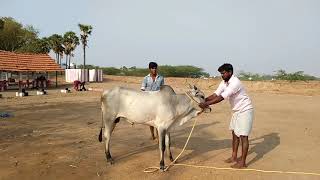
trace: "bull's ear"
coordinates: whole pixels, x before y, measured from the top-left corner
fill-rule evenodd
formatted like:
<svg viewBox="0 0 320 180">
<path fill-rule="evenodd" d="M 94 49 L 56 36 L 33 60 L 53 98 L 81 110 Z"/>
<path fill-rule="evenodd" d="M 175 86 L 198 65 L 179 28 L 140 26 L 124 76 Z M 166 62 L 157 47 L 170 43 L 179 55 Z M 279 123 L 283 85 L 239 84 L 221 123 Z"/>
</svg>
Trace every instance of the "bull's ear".
<svg viewBox="0 0 320 180">
<path fill-rule="evenodd" d="M 194 91 L 195 90 L 199 89 L 194 85 L 193 89 L 194 87 Z"/>
</svg>

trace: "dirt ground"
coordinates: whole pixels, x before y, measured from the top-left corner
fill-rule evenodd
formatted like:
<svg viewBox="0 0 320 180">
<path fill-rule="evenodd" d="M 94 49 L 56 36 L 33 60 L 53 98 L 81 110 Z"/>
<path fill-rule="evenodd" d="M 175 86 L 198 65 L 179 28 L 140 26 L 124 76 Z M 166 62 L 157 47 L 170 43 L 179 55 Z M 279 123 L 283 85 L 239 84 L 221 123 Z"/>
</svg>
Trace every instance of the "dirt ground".
<svg viewBox="0 0 320 180">
<path fill-rule="evenodd" d="M 14 117 L 0 118 L 0 179 L 117 179 L 251 179 L 320 179 L 320 176 L 267 173 L 244 171 L 216 170 L 177 166 L 173 167 L 167 172 L 143 173 L 144 169 L 151 166 L 159 166 L 159 155 L 157 143 L 150 139 L 149 127 L 142 125 L 133 125 L 120 121 L 112 135 L 111 146 L 111 152 L 115 161 L 113 167 L 106 163 L 104 152 L 104 144 L 98 142 L 97 137 L 101 126 L 100 99 L 101 92 L 88 91 L 65 94 L 59 93 L 61 87 L 57 89 L 50 89 L 48 95 L 42 96 L 36 96 L 36 91 L 30 91 L 30 97 L 15 97 L 15 91 L 1 92 L 3 96 L 0 100 L 0 113 L 11 113 Z M 247 160 L 249 168 L 268 170 L 287 171 L 298 171 L 320 173 L 319 163 L 320 141 L 320 82 L 298 82 L 294 83 L 280 82 L 244 82 L 255 108 L 255 118 L 251 135 L 249 153 Z M 197 117 L 197 124 L 188 146 L 185 152 L 178 161 L 185 164 L 221 167 L 231 167 L 223 161 L 231 155 L 231 137 L 228 127 L 231 114 L 228 102 L 223 102 L 214 106 L 212 112 Z M 197 80 L 178 78 L 167 78 L 165 83 L 170 85 L 179 93 L 183 93 L 185 89 L 185 82 L 196 84 L 208 95 L 214 91 L 220 80 Z M 87 87 L 108 89 L 117 86 L 126 86 L 139 89 L 141 78 L 137 77 L 127 77 L 107 76 L 103 83 L 91 83 Z M 172 141 L 172 150 L 174 157 L 180 152 L 188 136 L 194 120 L 177 128 L 171 133 Z M 169 163 L 168 157 L 165 162 Z"/>
</svg>

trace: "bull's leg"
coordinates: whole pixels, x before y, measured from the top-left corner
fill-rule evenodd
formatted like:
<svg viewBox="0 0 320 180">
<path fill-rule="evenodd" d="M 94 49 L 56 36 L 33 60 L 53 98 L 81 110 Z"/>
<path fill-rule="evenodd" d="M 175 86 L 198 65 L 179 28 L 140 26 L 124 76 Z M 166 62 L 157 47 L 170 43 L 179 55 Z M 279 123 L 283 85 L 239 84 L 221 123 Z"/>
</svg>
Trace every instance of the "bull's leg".
<svg viewBox="0 0 320 180">
<path fill-rule="evenodd" d="M 154 127 L 153 126 L 149 126 L 151 134 L 151 139 L 154 140 L 156 138 L 154 134 Z"/>
<path fill-rule="evenodd" d="M 170 149 L 171 143 L 170 133 L 167 131 L 167 133 L 165 135 L 165 140 L 166 150 L 171 162 L 175 161 L 174 160 L 172 156 L 172 154 Z"/>
<path fill-rule="evenodd" d="M 116 124 L 113 122 L 110 121 L 105 124 L 105 129 L 104 133 L 105 141 L 106 144 L 105 151 L 107 162 L 108 162 L 112 165 L 114 162 L 114 161 L 110 153 L 110 149 L 109 148 L 111 135 L 114 128 Z"/>
<path fill-rule="evenodd" d="M 158 132 L 157 128 L 155 128 L 156 135 L 157 143 L 159 143 L 159 139 Z"/>
<path fill-rule="evenodd" d="M 164 171 L 165 167 L 164 159 L 165 143 L 165 138 L 166 130 L 160 129 L 158 129 L 159 146 L 160 154 L 160 170 Z"/>
</svg>

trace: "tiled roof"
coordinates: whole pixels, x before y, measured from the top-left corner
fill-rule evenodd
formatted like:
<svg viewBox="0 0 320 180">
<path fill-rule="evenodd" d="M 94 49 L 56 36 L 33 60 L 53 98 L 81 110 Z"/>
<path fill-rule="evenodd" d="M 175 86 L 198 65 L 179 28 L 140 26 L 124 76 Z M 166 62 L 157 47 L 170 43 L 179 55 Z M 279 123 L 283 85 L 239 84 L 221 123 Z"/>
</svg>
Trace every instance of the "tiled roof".
<svg viewBox="0 0 320 180">
<path fill-rule="evenodd" d="M 47 54 L 29 54 L 17 53 L 5 51 L 0 50 L 0 71 L 10 71 L 31 72 L 42 72 L 61 71 L 65 71 Z"/>
</svg>

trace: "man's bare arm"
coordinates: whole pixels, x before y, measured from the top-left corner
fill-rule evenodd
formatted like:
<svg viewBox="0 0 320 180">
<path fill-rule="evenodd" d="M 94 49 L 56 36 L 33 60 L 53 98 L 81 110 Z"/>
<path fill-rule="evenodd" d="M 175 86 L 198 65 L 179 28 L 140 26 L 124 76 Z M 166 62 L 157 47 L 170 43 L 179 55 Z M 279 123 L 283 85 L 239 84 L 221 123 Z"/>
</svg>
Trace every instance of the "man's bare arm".
<svg viewBox="0 0 320 180">
<path fill-rule="evenodd" d="M 206 98 L 205 97 L 205 101 L 209 101 L 214 99 L 214 98 L 218 96 L 214 93 L 213 94 L 209 96 Z"/>
<path fill-rule="evenodd" d="M 218 103 L 222 101 L 223 100 L 225 99 L 220 95 L 218 96 L 214 94 L 210 96 L 207 98 L 211 98 L 211 100 L 207 100 L 204 102 L 199 104 L 199 107 L 203 108 L 203 109 L 209 106 L 210 105 Z"/>
</svg>

